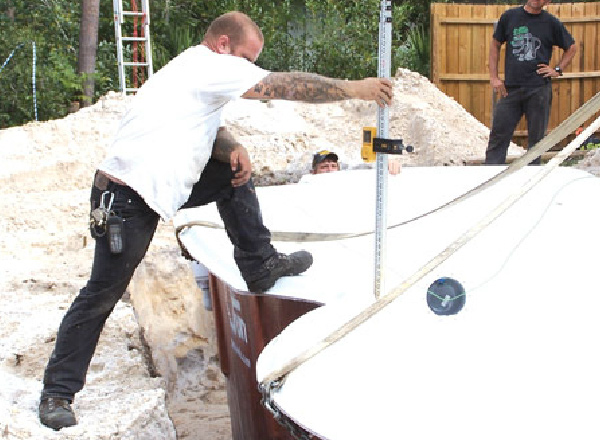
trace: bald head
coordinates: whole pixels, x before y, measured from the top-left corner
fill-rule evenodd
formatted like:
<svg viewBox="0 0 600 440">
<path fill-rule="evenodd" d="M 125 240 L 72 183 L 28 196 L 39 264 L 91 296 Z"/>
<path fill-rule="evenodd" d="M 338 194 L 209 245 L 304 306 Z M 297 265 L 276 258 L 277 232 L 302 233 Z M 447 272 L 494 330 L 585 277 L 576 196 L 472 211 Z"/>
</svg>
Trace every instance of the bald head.
<svg viewBox="0 0 600 440">
<path fill-rule="evenodd" d="M 237 11 L 233 11 L 224 14 L 216 18 L 210 25 L 205 34 L 203 43 L 209 47 L 214 49 L 222 36 L 227 36 L 229 41 L 230 48 L 233 52 L 241 45 L 245 44 L 248 39 L 253 39 L 263 44 L 264 40 L 262 32 L 256 23 L 249 17 L 245 14 Z"/>
</svg>

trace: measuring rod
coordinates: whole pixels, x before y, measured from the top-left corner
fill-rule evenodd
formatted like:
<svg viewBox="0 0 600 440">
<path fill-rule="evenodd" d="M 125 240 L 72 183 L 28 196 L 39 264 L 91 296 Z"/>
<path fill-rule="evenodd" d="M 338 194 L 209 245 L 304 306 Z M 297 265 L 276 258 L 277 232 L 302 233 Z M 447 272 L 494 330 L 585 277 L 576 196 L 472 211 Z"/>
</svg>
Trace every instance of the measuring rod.
<svg viewBox="0 0 600 440">
<path fill-rule="evenodd" d="M 379 298 L 384 288 L 384 276 L 383 272 L 386 250 L 387 222 L 387 165 L 388 159 L 385 153 L 376 153 L 376 197 L 375 246 L 375 266 L 374 289 L 375 297 Z M 378 77 L 390 78 L 391 74 L 392 0 L 381 0 L 379 30 L 378 65 Z M 377 109 L 377 133 L 379 138 L 388 139 L 389 107 L 386 105 Z"/>
</svg>

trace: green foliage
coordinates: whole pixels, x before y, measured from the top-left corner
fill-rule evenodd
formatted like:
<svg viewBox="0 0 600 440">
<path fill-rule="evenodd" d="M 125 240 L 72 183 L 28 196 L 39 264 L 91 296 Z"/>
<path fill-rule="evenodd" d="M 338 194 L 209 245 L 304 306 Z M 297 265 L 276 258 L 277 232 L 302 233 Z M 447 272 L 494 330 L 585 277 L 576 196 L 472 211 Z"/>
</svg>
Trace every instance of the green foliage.
<svg viewBox="0 0 600 440">
<path fill-rule="evenodd" d="M 38 64 L 38 97 L 37 101 L 40 109 L 38 111 L 40 119 L 45 120 L 47 115 L 58 114 L 62 116 L 66 115 L 67 109 L 69 102 L 80 98 L 81 92 L 81 80 L 78 75 L 76 69 L 77 63 L 76 54 L 63 50 L 55 49 L 42 54 L 43 64 Z"/>
<path fill-rule="evenodd" d="M 109 91 L 115 91 L 120 90 L 119 78 L 117 68 L 117 51 L 115 42 L 103 40 L 99 42 L 96 59 L 96 68 L 94 102 L 99 98 L 103 96 Z"/>
<path fill-rule="evenodd" d="M 150 25 L 154 72 L 186 48 L 200 42 L 210 22 L 219 15 L 230 10 L 239 10 L 251 16 L 263 30 L 265 46 L 257 64 L 272 71 L 308 71 L 334 77 L 356 79 L 377 74 L 380 0 L 150 0 L 151 21 Z M 32 42 L 36 41 L 36 86 L 38 119 L 45 120 L 66 116 L 71 101 L 81 99 L 83 80 L 77 73 L 81 0 L 0 0 L 0 64 L 19 43 L 24 43 L 0 74 L 0 128 L 23 124 L 34 119 L 32 72 Z M 392 73 L 400 66 L 428 75 L 429 55 L 429 0 L 414 0 L 410 2 L 393 2 Z M 98 99 L 109 91 L 119 89 L 112 1 L 104 0 L 100 2 L 100 21 L 95 80 L 96 86 L 94 98 Z M 123 0 L 127 6 L 130 0 Z"/>
<path fill-rule="evenodd" d="M 191 27 L 169 27 L 167 30 L 166 39 L 163 40 L 163 45 L 157 45 L 155 42 L 153 49 L 153 63 L 157 69 L 165 65 L 170 60 L 189 47 L 198 43 L 201 40 Z"/>
<path fill-rule="evenodd" d="M 425 76 L 429 76 L 430 68 L 430 35 L 423 25 L 412 26 L 408 31 L 406 42 L 396 49 L 396 59 L 398 60 L 400 67 L 404 67 L 421 74 Z"/>
<path fill-rule="evenodd" d="M 23 45 L 0 73 L 0 88 L 2 95 L 0 102 L 0 128 L 15 125 L 20 125 L 35 119 L 33 71 L 34 67 L 36 71 L 35 91 L 38 119 L 42 120 L 65 116 L 69 101 L 80 93 L 81 84 L 76 75 L 79 13 L 76 2 L 44 0 L 40 2 L 14 1 L 0 1 L 0 57 L 3 62 L 13 49 L 23 42 Z M 35 66 L 33 60 L 33 43 L 35 43 L 36 53 Z"/>
<path fill-rule="evenodd" d="M 278 70 L 273 67 L 294 65 L 297 59 L 302 57 L 302 53 L 297 51 L 298 45 L 297 38 L 291 37 L 286 31 L 292 21 L 292 16 L 301 12 L 300 1 L 282 0 L 278 1 L 254 0 L 225 0 L 206 2 L 200 2 L 192 0 L 158 0 L 151 5 L 152 20 L 151 25 L 153 51 L 154 71 L 158 70 L 172 58 L 191 45 L 199 43 L 212 20 L 223 13 L 233 10 L 239 10 L 251 16 L 261 28 L 265 37 L 266 45 L 257 64 L 267 69 Z M 179 23 L 175 27 L 172 23 Z"/>
<path fill-rule="evenodd" d="M 416 0 L 409 2 L 402 2 L 394 9 L 394 24 L 402 35 L 407 34 L 410 29 L 416 25 L 421 24 L 427 29 L 429 28 L 430 16 L 430 9 L 431 1 L 427 0 Z"/>
</svg>

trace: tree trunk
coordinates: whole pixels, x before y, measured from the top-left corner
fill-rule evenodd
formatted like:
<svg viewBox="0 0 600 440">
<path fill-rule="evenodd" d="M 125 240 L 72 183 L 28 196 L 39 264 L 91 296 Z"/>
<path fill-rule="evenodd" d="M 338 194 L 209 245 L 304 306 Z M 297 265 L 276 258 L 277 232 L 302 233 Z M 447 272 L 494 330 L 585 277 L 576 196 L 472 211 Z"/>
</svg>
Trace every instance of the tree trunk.
<svg viewBox="0 0 600 440">
<path fill-rule="evenodd" d="M 79 38 L 79 50 L 78 71 L 83 79 L 83 93 L 81 107 L 86 107 L 92 104 L 92 100 L 94 95 L 95 83 L 94 79 L 96 56 L 98 41 L 99 17 L 99 10 L 100 0 L 82 0 L 82 9 Z"/>
</svg>

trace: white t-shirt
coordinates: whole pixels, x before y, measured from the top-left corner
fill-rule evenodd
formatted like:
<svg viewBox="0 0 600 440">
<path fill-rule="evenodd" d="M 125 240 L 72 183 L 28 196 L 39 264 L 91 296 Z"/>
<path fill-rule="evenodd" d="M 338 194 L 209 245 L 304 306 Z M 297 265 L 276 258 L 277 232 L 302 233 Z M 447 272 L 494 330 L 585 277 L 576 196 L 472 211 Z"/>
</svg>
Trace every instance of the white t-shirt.
<svg viewBox="0 0 600 440">
<path fill-rule="evenodd" d="M 269 73 L 241 57 L 215 53 L 201 44 L 188 49 L 176 57 L 145 82 L 132 101 L 131 107 L 123 118 L 115 136 L 109 155 L 100 165 L 99 169 L 124 182 L 142 196 L 148 205 L 166 220 L 170 219 L 188 199 L 193 186 L 198 180 L 211 154 L 213 143 L 221 121 L 221 113 L 226 103 L 239 97 Z"/>
</svg>

